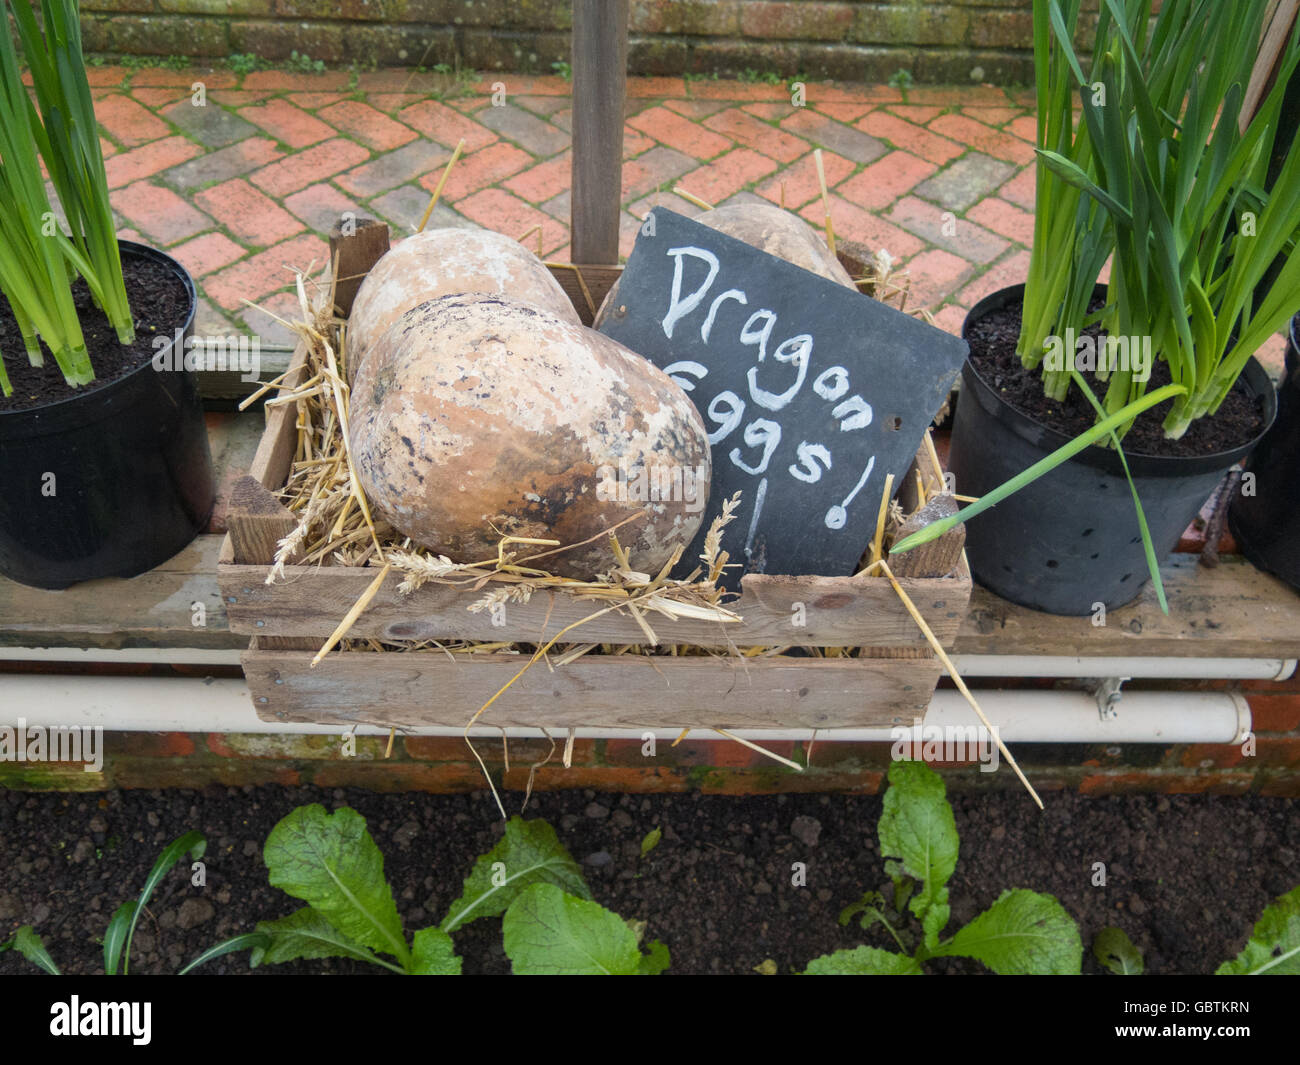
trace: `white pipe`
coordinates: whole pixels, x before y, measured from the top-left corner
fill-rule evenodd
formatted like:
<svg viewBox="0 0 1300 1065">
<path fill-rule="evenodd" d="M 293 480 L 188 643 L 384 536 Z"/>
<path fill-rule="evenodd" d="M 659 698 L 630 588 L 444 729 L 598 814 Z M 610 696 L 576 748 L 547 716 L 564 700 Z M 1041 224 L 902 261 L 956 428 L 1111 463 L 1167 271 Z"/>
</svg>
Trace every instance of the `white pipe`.
<svg viewBox="0 0 1300 1065">
<path fill-rule="evenodd" d="M 1016 655 L 954 655 L 953 659 L 962 677 L 1046 677 L 1079 678 L 1119 677 L 1178 680 L 1217 679 L 1287 679 L 1296 671 L 1297 659 L 1126 657 L 1095 657 Z M 113 662 L 192 665 L 240 665 L 240 649 L 201 649 L 178 647 L 109 649 L 54 647 L 0 647 L 0 661 L 15 661 L 108 663 Z"/>
<path fill-rule="evenodd" d="M 108 677 L 82 677 L 58 675 L 0 675 L 0 725 L 15 724 L 20 716 L 28 726 L 99 726 L 111 731 L 174 731 L 279 734 L 340 734 L 342 726 L 264 722 L 255 716 L 245 681 L 232 679 Z M 978 692 L 976 697 L 1005 742 L 1130 743 L 1238 743 L 1250 732 L 1250 711 L 1244 696 L 1226 692 L 1124 692 L 1115 719 L 1103 720 L 1091 693 L 1061 691 L 1038 692 L 993 690 Z M 976 723 L 974 714 L 957 691 L 936 691 L 923 723 L 966 727 Z M 894 737 L 889 728 L 853 728 L 817 731 L 817 741 L 889 741 Z M 812 729 L 731 729 L 748 740 L 807 740 Z M 579 738 L 640 738 L 646 729 L 578 728 Z M 415 735 L 457 736 L 461 728 L 440 727 L 403 730 Z M 539 729 L 509 728 L 507 736 L 541 736 Z M 360 725 L 358 734 L 383 735 L 386 729 Z M 500 736 L 499 728 L 474 729 L 475 734 Z M 678 730 L 660 729 L 658 736 L 672 738 Z M 712 731 L 701 725 L 698 736 L 707 737 Z"/>
<path fill-rule="evenodd" d="M 1296 673 L 1297 659 L 1257 659 L 1200 657 L 1190 658 L 1150 657 L 1095 657 L 1016 655 L 953 655 L 953 661 L 962 677 L 1041 677 L 1086 678 L 1114 677 L 1179 680 L 1215 679 L 1251 679 L 1284 680 Z"/>
</svg>

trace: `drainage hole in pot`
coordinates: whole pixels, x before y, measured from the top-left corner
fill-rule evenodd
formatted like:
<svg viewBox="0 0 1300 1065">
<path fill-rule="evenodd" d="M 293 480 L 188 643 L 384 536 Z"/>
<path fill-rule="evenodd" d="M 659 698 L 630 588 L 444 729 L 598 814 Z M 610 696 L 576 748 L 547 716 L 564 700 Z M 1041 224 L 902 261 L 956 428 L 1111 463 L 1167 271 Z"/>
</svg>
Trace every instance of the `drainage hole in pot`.
<svg viewBox="0 0 1300 1065">
<path fill-rule="evenodd" d="M 1056 560 L 1047 560 L 1046 565 L 1049 568 L 1056 568 L 1059 566 L 1059 562 Z"/>
<path fill-rule="evenodd" d="M 1090 560 L 1095 560 L 1099 558 L 1099 553 L 1097 553 L 1090 555 Z"/>
<path fill-rule="evenodd" d="M 897 431 L 901 429 L 902 425 L 902 421 L 900 417 L 896 416 L 892 416 L 886 420 L 886 424 L 891 431 Z"/>
<path fill-rule="evenodd" d="M 1084 537 L 1090 536 L 1095 529 L 1089 528 L 1082 531 L 1081 536 Z"/>
<path fill-rule="evenodd" d="M 1131 578 L 1132 574 L 1126 574 L 1121 578 L 1120 583 L 1126 582 Z"/>
<path fill-rule="evenodd" d="M 1141 536 L 1131 538 L 1130 543 L 1135 545 L 1141 542 Z"/>
</svg>

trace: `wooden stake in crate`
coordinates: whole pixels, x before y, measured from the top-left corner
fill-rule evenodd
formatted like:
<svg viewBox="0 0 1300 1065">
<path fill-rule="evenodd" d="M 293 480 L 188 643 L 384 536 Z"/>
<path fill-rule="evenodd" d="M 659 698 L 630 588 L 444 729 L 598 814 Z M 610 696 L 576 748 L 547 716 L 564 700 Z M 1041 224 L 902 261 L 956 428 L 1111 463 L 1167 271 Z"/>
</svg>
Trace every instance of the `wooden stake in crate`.
<svg viewBox="0 0 1300 1065">
<path fill-rule="evenodd" d="M 370 269 L 390 248 L 390 236 L 388 226 L 371 218 L 340 219 L 329 235 L 331 262 L 335 264 L 335 306 L 339 314 L 345 318 L 349 314 L 361 282 Z"/>
</svg>

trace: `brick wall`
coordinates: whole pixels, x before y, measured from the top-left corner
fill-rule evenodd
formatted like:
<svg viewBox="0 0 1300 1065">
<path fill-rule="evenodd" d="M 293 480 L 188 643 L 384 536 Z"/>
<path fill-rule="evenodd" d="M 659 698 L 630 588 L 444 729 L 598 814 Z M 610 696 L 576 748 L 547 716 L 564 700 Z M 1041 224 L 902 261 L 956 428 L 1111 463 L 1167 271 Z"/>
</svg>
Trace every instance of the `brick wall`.
<svg viewBox="0 0 1300 1065">
<path fill-rule="evenodd" d="M 757 72 L 877 83 L 906 68 L 919 83 L 1029 83 L 1032 79 L 1030 0 L 631 0 L 629 68 L 632 73 L 667 75 Z M 270 60 L 286 59 L 294 51 L 328 62 L 423 66 L 447 63 L 474 69 L 549 73 L 553 62 L 569 59 L 570 0 L 82 0 L 86 49 L 96 52 L 216 57 L 249 52 Z"/>
<path fill-rule="evenodd" d="M 461 738 L 397 738 L 389 759 L 384 737 L 355 737 L 355 753 L 345 756 L 338 736 L 118 732 L 105 734 L 104 770 L 87 773 L 80 764 L 0 762 L 0 789 L 83 791 L 272 783 L 329 787 L 357 786 L 382 791 L 464 792 L 484 789 L 483 775 Z M 1137 792 L 1245 794 L 1300 797 L 1300 677 L 1280 682 L 1149 684 L 1134 687 L 1193 690 L 1226 689 L 1245 691 L 1252 710 L 1257 749 L 1251 758 L 1233 745 L 1138 744 L 1109 746 L 1072 744 L 1012 744 L 1012 752 L 1040 792 L 1068 789 L 1091 795 Z M 639 740 L 578 740 L 568 770 L 560 764 L 559 750 L 533 780 L 535 789 L 587 788 L 630 793 L 698 791 L 734 795 L 785 792 L 877 792 L 882 788 L 890 758 L 889 743 L 815 743 L 809 769 L 798 773 L 734 742 L 706 739 L 703 732 L 673 748 L 661 741 L 653 758 L 644 757 Z M 545 758 L 551 746 L 543 740 L 511 741 L 509 771 L 505 771 L 500 739 L 475 740 L 497 787 L 517 800 L 528 782 L 529 766 Z M 939 766 L 952 789 L 1021 787 L 1006 765 L 990 775 L 973 766 Z M 766 743 L 767 749 L 803 764 L 807 753 L 806 743 Z"/>
</svg>

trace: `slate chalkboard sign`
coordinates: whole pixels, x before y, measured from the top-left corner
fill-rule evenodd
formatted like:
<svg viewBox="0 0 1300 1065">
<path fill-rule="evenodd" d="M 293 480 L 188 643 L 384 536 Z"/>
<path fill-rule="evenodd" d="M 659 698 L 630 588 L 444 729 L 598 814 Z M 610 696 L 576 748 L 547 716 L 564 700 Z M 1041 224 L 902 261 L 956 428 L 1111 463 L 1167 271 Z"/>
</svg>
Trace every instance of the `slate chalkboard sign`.
<svg viewBox="0 0 1300 1065">
<path fill-rule="evenodd" d="M 741 490 L 741 506 L 722 538 L 731 562 L 742 564 L 723 582 L 735 590 L 742 572 L 842 575 L 852 572 L 872 538 L 886 474 L 898 485 L 936 412 L 947 397 L 968 351 L 964 341 L 874 300 L 668 210 L 656 207 L 644 222 L 601 331 L 661 367 L 687 391 L 704 418 L 712 448 L 713 474 L 709 502 L 699 535 L 683 557 L 683 572 L 694 566 L 708 528 L 724 500 Z"/>
</svg>

